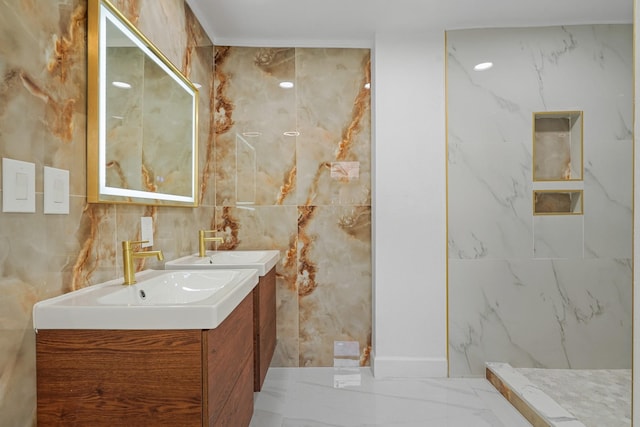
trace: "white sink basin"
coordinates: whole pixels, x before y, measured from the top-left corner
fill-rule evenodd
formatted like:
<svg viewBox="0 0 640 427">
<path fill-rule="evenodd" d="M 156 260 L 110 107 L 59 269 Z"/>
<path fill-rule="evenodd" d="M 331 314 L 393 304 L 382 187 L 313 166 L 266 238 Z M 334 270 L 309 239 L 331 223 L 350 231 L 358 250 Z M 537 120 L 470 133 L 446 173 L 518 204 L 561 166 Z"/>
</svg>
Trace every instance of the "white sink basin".
<svg viewBox="0 0 640 427">
<path fill-rule="evenodd" d="M 34 329 L 212 329 L 217 327 L 252 290 L 258 282 L 258 272 L 254 269 L 234 269 L 230 270 L 167 271 L 147 270 L 136 274 L 137 283 L 129 286 L 122 285 L 123 279 L 115 280 L 92 286 L 36 303 L 33 309 Z"/>
<path fill-rule="evenodd" d="M 254 251 L 207 251 L 205 257 L 200 257 L 196 254 L 191 255 L 176 259 L 165 263 L 165 270 L 181 270 L 185 269 L 194 270 L 205 269 L 209 270 L 214 269 L 257 269 L 259 275 L 263 276 L 275 266 L 281 256 L 278 250 L 256 250 Z"/>
</svg>

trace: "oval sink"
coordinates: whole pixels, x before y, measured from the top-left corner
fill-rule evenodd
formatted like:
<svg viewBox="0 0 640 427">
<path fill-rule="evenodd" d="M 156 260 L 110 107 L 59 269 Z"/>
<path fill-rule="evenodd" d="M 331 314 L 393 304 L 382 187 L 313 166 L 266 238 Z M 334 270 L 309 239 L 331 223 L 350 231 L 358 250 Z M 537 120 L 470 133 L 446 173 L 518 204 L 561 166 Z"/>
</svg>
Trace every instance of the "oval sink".
<svg viewBox="0 0 640 427">
<path fill-rule="evenodd" d="M 169 271 L 147 270 L 136 274 L 137 284 L 123 287 L 121 279 L 111 281 L 89 287 L 36 303 L 33 309 L 34 329 L 212 329 L 217 327 L 252 290 L 258 282 L 258 272 L 254 269 L 232 269 L 234 270 L 186 271 Z"/>
<path fill-rule="evenodd" d="M 176 259 L 165 263 L 165 270 L 202 269 L 212 270 L 219 269 L 227 269 L 231 268 L 236 269 L 257 269 L 259 275 L 263 276 L 275 266 L 281 256 L 278 250 L 256 250 L 254 251 L 207 251 L 205 257 L 200 257 L 196 254 L 191 255 Z"/>
</svg>

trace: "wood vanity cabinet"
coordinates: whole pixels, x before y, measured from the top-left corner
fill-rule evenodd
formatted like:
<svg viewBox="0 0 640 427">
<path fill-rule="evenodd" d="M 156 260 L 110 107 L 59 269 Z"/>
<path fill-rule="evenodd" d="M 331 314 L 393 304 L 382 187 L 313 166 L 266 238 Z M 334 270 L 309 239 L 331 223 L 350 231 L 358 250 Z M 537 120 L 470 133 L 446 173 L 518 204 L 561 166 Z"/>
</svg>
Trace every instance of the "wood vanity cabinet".
<svg viewBox="0 0 640 427">
<path fill-rule="evenodd" d="M 260 391 L 275 350 L 276 342 L 276 292 L 275 290 L 276 278 L 275 266 L 268 273 L 259 278 L 259 284 L 253 289 L 254 299 L 254 391 Z"/>
<path fill-rule="evenodd" d="M 253 293 L 250 293 L 217 328 L 208 330 L 39 330 L 36 335 L 37 421 L 40 426 L 248 426 L 253 413 L 254 364 L 253 345 L 254 326 Z"/>
</svg>

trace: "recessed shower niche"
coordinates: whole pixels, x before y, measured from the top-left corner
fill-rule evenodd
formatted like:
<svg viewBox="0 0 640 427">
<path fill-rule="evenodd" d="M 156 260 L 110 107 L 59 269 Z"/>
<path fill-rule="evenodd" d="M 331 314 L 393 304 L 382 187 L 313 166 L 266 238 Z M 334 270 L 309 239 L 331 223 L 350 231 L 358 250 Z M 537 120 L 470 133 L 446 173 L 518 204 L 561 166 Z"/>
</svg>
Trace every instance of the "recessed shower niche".
<svg viewBox="0 0 640 427">
<path fill-rule="evenodd" d="M 534 215 L 556 215 L 560 214 L 579 215 L 583 214 L 583 190 L 533 190 L 533 197 L 534 205 L 533 207 Z"/>
<path fill-rule="evenodd" d="M 562 112 L 541 112 L 533 113 L 534 128 L 533 133 L 533 181 L 555 181 L 578 180 L 583 179 L 583 111 L 564 111 Z"/>
</svg>

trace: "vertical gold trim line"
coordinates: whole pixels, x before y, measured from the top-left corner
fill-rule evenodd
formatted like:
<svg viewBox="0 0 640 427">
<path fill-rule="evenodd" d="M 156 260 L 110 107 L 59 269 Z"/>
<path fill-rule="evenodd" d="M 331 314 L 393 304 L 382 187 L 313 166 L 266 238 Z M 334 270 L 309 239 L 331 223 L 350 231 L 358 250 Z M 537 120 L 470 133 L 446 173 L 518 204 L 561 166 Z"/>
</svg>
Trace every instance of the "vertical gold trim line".
<svg viewBox="0 0 640 427">
<path fill-rule="evenodd" d="M 632 322 L 631 327 L 632 331 L 631 364 L 631 370 L 632 374 L 631 383 L 631 426 L 634 426 L 634 400 L 635 366 L 635 310 L 635 249 L 636 244 L 635 235 L 635 185 L 636 163 L 635 161 L 636 151 L 636 100 L 638 96 L 637 91 L 636 75 L 637 69 L 636 63 L 637 59 L 636 51 L 639 47 L 636 45 L 637 37 L 637 26 L 638 0 L 634 0 L 633 5 L 632 50 L 632 84 L 633 88 L 632 111 L 632 172 L 632 251 L 632 275 Z"/>
<path fill-rule="evenodd" d="M 199 106 L 200 98 L 198 87 L 193 86 L 194 92 L 194 97 L 193 101 L 194 105 L 194 113 L 193 115 L 194 121 L 192 129 L 194 141 L 193 148 L 192 171 L 192 189 L 193 205 L 190 207 L 199 207 L 200 188 L 199 185 L 200 180 L 199 159 L 199 148 L 200 140 L 199 136 L 200 128 L 199 116 L 200 112 Z"/>
<path fill-rule="evenodd" d="M 536 182 L 535 174 L 536 158 L 536 137 L 535 133 L 536 125 L 536 113 L 535 111 L 531 113 L 531 134 L 532 152 L 531 167 L 532 165 L 531 172 L 531 179 L 532 183 Z"/>
<path fill-rule="evenodd" d="M 581 126 L 580 133 L 580 138 L 581 160 L 580 158 L 581 163 L 580 180 L 584 183 L 585 176 L 584 161 L 584 129 L 585 117 L 584 110 L 580 110 L 579 114 L 580 114 L 581 121 L 580 126 Z"/>
<path fill-rule="evenodd" d="M 99 112 L 98 99 L 98 80 L 91 77 L 98 75 L 99 59 L 98 49 L 99 9 L 99 0 L 88 0 L 87 25 L 87 72 L 86 76 L 87 86 L 86 138 L 86 176 L 87 183 L 86 194 L 88 203 L 94 203 L 99 200 L 98 175 L 98 159 L 99 155 L 98 144 L 98 116 Z"/>
<path fill-rule="evenodd" d="M 448 168 L 449 150 L 448 135 L 449 137 L 448 116 L 448 49 L 447 30 L 444 33 L 444 63 L 445 109 L 445 261 L 445 269 L 446 305 L 445 310 L 446 316 L 446 337 L 445 341 L 446 347 L 447 373 L 447 377 L 451 376 L 449 345 L 449 257 L 449 187 L 448 183 L 449 173 Z"/>
</svg>

